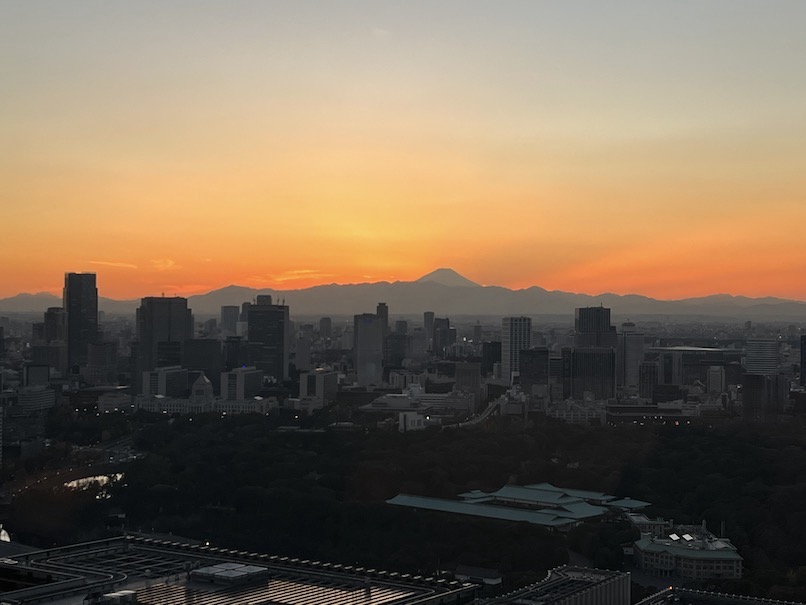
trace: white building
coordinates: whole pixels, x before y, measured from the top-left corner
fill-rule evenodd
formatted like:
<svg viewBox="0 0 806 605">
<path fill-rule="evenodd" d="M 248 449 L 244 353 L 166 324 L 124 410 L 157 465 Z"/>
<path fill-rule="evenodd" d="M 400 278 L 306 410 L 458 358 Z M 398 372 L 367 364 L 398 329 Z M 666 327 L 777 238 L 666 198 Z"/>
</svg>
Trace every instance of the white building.
<svg viewBox="0 0 806 605">
<path fill-rule="evenodd" d="M 221 398 L 230 401 L 241 401 L 250 399 L 258 395 L 263 385 L 264 373 L 253 366 L 236 368 L 228 372 L 221 372 Z"/>
</svg>

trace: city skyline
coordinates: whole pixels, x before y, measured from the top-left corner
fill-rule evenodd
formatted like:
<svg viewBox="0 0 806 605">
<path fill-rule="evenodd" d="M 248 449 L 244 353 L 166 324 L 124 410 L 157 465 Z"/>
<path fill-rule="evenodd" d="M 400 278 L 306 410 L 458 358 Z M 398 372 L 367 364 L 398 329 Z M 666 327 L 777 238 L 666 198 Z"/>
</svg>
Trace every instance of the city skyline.
<svg viewBox="0 0 806 605">
<path fill-rule="evenodd" d="M 806 300 L 806 287 L 796 279 L 806 260 L 785 229 L 806 220 L 804 161 L 806 157 L 806 83 L 800 65 L 806 46 L 800 27 L 806 17 L 806 4 L 781 0 L 763 4 L 747 0 L 655 3 L 622 0 L 611 3 L 486 3 L 292 2 L 260 3 L 168 2 L 155 6 L 85 2 L 5 3 L 0 11 L 4 103 L 0 109 L 0 171 L 4 184 L 4 270 L 0 298 L 21 292 L 58 291 L 61 279 L 53 264 L 97 273 L 106 295 L 121 300 L 163 292 L 186 296 L 235 283 L 258 288 L 301 288 L 319 284 L 412 280 L 438 266 L 450 266 L 478 283 L 591 293 L 610 292 L 674 299 L 720 293 Z"/>
</svg>

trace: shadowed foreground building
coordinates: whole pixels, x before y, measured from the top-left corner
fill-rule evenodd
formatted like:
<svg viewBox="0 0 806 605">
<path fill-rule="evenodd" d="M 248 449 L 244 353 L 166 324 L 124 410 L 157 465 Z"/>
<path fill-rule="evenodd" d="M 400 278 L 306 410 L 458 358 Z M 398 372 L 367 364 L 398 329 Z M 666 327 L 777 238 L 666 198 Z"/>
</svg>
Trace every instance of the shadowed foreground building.
<svg viewBox="0 0 806 605">
<path fill-rule="evenodd" d="M 360 603 L 364 605 L 411 605 L 464 604 L 472 601 L 478 587 L 474 584 L 422 576 L 415 576 L 355 566 L 333 564 L 274 555 L 237 551 L 181 542 L 127 536 L 22 554 L 0 562 L 0 581 L 3 587 L 2 602 L 14 605 L 25 603 L 58 601 L 59 605 L 138 603 L 146 605 L 241 605 L 245 603 L 271 603 L 277 605 L 340 605 L 344 603 Z"/>
<path fill-rule="evenodd" d="M 549 571 L 547 578 L 540 582 L 486 602 L 489 605 L 514 605 L 518 604 L 553 605 L 630 605 L 631 582 L 629 573 L 603 570 L 580 567 L 562 566 Z"/>
</svg>

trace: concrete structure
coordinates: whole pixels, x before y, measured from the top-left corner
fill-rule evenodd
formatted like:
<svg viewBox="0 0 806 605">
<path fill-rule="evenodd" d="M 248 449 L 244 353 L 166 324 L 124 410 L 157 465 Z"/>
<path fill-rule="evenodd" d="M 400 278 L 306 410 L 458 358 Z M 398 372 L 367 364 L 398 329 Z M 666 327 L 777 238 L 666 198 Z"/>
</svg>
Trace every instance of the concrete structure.
<svg viewBox="0 0 806 605">
<path fill-rule="evenodd" d="M 665 536 L 654 537 L 649 533 L 644 533 L 640 539 L 634 543 L 634 556 L 637 567 L 646 573 L 662 576 L 671 576 L 698 580 L 714 578 L 737 579 L 742 577 L 742 558 L 738 553 L 736 548 L 727 538 L 718 538 L 702 526 L 676 526 L 672 532 Z"/>
<path fill-rule="evenodd" d="M 773 375 L 778 373 L 780 353 L 780 341 L 769 339 L 751 339 L 746 342 L 746 347 L 745 370 L 747 374 L 756 375 Z"/>
<path fill-rule="evenodd" d="M 521 351 L 529 349 L 531 345 L 531 318 L 522 316 L 520 317 L 505 317 L 502 321 L 502 331 L 501 352 L 502 374 L 503 379 L 512 384 L 513 374 L 518 371 Z"/>
<path fill-rule="evenodd" d="M 300 374 L 300 399 L 311 398 L 318 400 L 323 405 L 327 405 L 335 400 L 338 390 L 338 373 L 334 371 L 325 369 L 318 369 Z"/>
<path fill-rule="evenodd" d="M 221 399 L 229 401 L 242 401 L 251 399 L 259 394 L 263 384 L 264 372 L 253 366 L 249 366 L 234 369 L 228 372 L 221 373 L 221 389 L 220 393 Z"/>
<path fill-rule="evenodd" d="M 140 300 L 141 304 L 136 313 L 136 342 L 132 346 L 132 353 L 135 363 L 135 372 L 139 374 L 160 367 L 181 365 L 184 342 L 193 337 L 193 320 L 191 312 L 187 305 L 187 299 L 180 297 L 147 297 Z"/>
<path fill-rule="evenodd" d="M 354 339 L 353 354 L 358 386 L 379 385 L 383 383 L 383 343 L 382 322 L 376 314 L 366 314 L 354 315 L 353 333 Z"/>
<path fill-rule="evenodd" d="M 63 308 L 66 314 L 67 354 L 69 366 L 87 364 L 87 350 L 89 343 L 96 341 L 99 333 L 98 324 L 98 291 L 96 285 L 96 275 L 92 273 L 66 273 L 65 278 L 65 283 L 63 291 Z"/>
<path fill-rule="evenodd" d="M 523 605 L 527 604 L 544 605 L 630 605 L 631 578 L 629 573 L 570 566 L 563 566 L 551 570 L 543 581 L 505 595 L 488 600 L 486 605 Z"/>
<path fill-rule="evenodd" d="M 188 369 L 178 366 L 173 366 L 159 367 L 149 371 L 143 372 L 142 379 L 142 388 L 140 392 L 146 396 L 160 395 L 166 397 L 184 397 L 188 388 Z"/>
<path fill-rule="evenodd" d="M 247 320 L 248 324 L 247 337 L 250 347 L 250 363 L 278 381 L 289 380 L 289 363 L 291 343 L 291 334 L 289 310 L 289 306 L 273 304 L 271 295 L 259 295 L 255 303 L 247 307 Z"/>
<path fill-rule="evenodd" d="M 16 555 L 9 561 L 0 562 L 0 575 L 4 580 L 3 602 L 12 605 L 35 602 L 57 602 L 62 605 L 127 603 L 189 605 L 242 605 L 246 603 L 275 603 L 279 605 L 333 605 L 347 603 L 361 603 L 365 605 L 464 605 L 472 601 L 478 588 L 475 584 L 418 575 L 414 576 L 355 566 L 326 563 L 281 556 L 225 549 L 175 540 L 152 539 L 131 535 Z"/>
</svg>

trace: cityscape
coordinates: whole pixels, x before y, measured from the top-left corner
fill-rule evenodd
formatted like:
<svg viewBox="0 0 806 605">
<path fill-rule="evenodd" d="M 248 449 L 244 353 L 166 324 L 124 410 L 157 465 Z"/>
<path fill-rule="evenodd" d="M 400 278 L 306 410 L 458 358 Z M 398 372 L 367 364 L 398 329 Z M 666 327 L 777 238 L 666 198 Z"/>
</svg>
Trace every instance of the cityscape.
<svg viewBox="0 0 806 605">
<path fill-rule="evenodd" d="M 752 603 L 758 597 L 796 603 L 802 590 L 800 499 L 796 497 L 806 459 L 802 446 L 806 404 L 803 368 L 806 340 L 803 324 L 718 318 L 640 315 L 631 321 L 604 305 L 572 308 L 564 315 L 449 317 L 428 308 L 417 315 L 396 313 L 394 300 L 363 303 L 353 316 L 299 317 L 280 291 L 221 306 L 215 315 L 196 313 L 184 296 L 142 297 L 134 314 L 98 311 L 101 288 L 95 273 L 65 273 L 62 306 L 0 316 L 2 352 L 2 501 L 5 602 L 185 602 L 254 602 L 414 602 L 487 600 L 491 603 L 556 602 L 634 603 Z M 450 269 L 438 269 L 421 278 L 430 286 L 469 297 L 480 287 Z M 770 475 L 753 475 L 762 463 Z"/>
<path fill-rule="evenodd" d="M 500 0 L 159 0 L 3 0 L 0 11 L 0 605 L 806 605 L 806 252 L 794 227 L 806 223 L 806 0 Z"/>
</svg>

